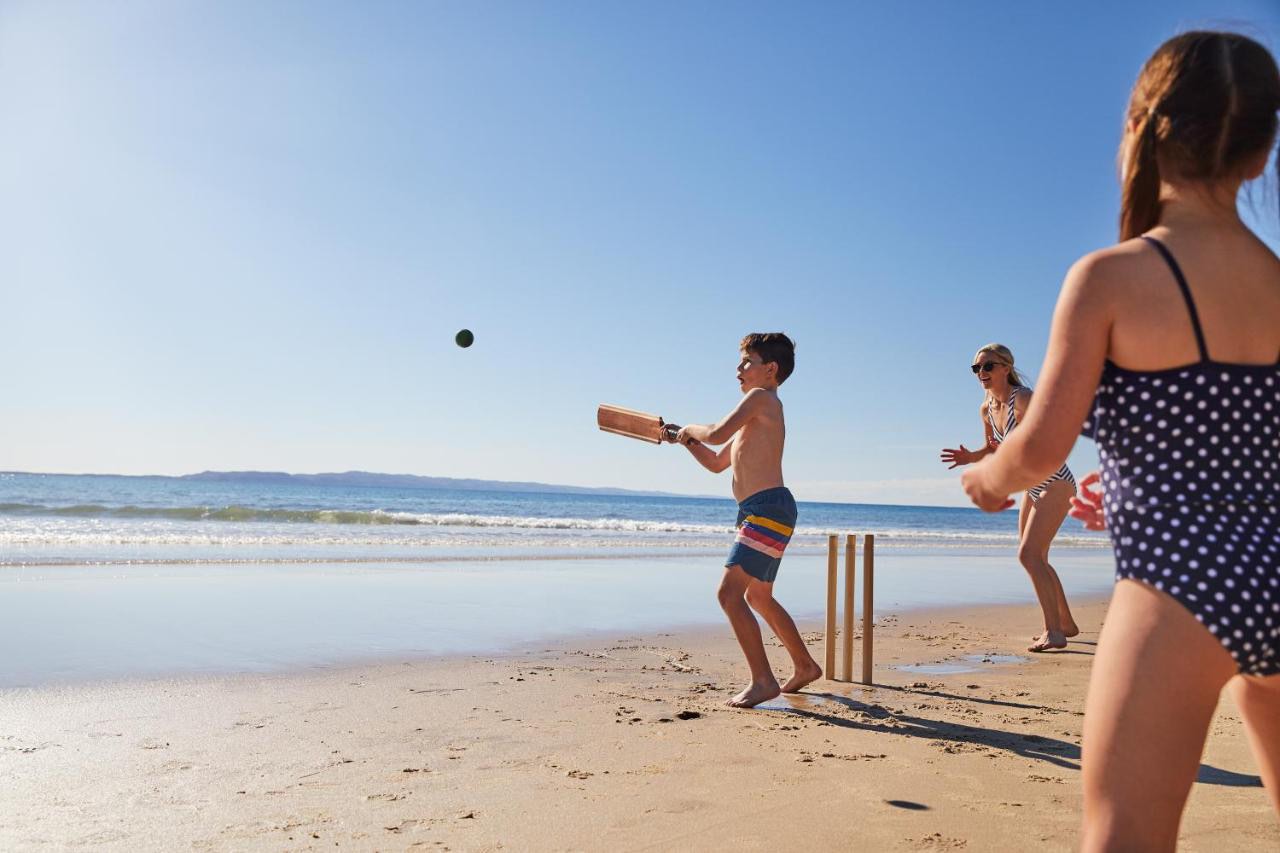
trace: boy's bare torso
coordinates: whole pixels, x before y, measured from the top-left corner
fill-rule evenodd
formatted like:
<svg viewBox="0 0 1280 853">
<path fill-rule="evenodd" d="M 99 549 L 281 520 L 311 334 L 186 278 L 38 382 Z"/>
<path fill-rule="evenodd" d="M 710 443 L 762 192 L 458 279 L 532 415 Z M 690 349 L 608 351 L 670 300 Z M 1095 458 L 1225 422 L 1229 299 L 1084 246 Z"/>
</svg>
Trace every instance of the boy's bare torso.
<svg viewBox="0 0 1280 853">
<path fill-rule="evenodd" d="M 781 466 L 785 437 L 785 426 L 782 403 L 773 391 L 755 390 L 762 397 L 757 413 L 744 424 L 734 437 L 731 451 L 732 487 L 735 499 L 740 502 L 758 492 L 784 485 Z"/>
</svg>

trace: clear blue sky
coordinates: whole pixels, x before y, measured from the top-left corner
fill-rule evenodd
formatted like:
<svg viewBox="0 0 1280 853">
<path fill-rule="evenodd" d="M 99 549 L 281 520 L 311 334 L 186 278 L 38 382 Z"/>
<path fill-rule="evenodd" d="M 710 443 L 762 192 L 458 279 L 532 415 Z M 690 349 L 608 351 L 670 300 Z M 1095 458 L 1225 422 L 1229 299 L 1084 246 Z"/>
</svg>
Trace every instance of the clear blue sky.
<svg viewBox="0 0 1280 853">
<path fill-rule="evenodd" d="M 980 441 L 979 391 L 966 366 L 978 344 L 1004 341 L 1035 380 L 1053 304 L 1063 273 L 1078 255 L 1114 240 L 1118 193 L 1114 166 L 1122 109 L 1141 63 L 1164 38 L 1187 28 L 1228 25 L 1278 48 L 1280 7 L 1270 0 L 938 3 L 505 3 L 11 2 L 0 5 L 0 276 L 4 297 L 0 469 L 70 472 L 182 473 L 206 469 L 365 470 L 728 494 L 728 482 L 705 473 L 681 449 L 632 443 L 594 430 L 594 407 L 602 400 L 657 412 L 676 422 L 712 421 L 736 402 L 736 342 L 748 330 L 785 330 L 798 341 L 797 373 L 782 389 L 789 419 L 786 477 L 801 499 L 961 504 L 956 476 L 937 461 L 939 447 Z M 1087 470 L 1094 448 L 1082 441 L 1071 463 Z M 469 351 L 452 343 L 462 326 L 477 333 Z M 1258 214 L 1277 246 L 1277 216 Z"/>
</svg>

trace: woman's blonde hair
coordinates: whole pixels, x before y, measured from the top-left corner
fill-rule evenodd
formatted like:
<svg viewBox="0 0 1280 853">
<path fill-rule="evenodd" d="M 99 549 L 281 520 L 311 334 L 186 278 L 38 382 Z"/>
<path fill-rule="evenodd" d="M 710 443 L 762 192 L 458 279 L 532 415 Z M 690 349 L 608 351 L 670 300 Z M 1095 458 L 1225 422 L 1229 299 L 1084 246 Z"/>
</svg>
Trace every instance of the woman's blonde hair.
<svg viewBox="0 0 1280 853">
<path fill-rule="evenodd" d="M 1000 361 L 1009 367 L 1008 381 L 1011 386 L 1020 387 L 1026 387 L 1027 383 L 1022 374 L 1014 367 L 1015 361 L 1011 350 L 1005 345 L 998 343 L 989 343 L 978 350 L 976 357 L 981 357 L 983 353 L 990 353 L 999 357 Z"/>
</svg>

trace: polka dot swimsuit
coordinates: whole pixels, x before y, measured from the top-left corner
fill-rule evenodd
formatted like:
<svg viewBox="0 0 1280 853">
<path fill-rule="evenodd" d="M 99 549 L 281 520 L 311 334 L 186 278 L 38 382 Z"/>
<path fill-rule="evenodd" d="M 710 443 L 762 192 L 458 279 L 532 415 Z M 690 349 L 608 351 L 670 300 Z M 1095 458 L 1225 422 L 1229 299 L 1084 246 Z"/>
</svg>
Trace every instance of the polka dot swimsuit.
<svg viewBox="0 0 1280 853">
<path fill-rule="evenodd" d="M 1200 352 L 1199 363 L 1157 371 L 1131 371 L 1107 361 L 1084 434 L 1097 440 L 1107 520 L 1117 560 L 1117 579 L 1137 579 L 1167 593 L 1189 610 L 1230 651 L 1241 673 L 1256 675 L 1280 674 L 1280 365 L 1246 365 L 1215 362 L 1209 358 L 1195 305 L 1182 272 L 1165 246 L 1154 238 L 1144 237 L 1168 262 L 1185 300 Z"/>
</svg>

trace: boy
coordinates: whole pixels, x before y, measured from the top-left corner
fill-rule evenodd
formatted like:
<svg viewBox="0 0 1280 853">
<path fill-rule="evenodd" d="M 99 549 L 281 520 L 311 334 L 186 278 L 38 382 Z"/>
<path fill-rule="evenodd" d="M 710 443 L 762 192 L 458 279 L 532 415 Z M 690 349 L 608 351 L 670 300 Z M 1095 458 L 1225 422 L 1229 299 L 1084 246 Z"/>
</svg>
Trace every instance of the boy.
<svg viewBox="0 0 1280 853">
<path fill-rule="evenodd" d="M 689 425 L 680 430 L 674 441 L 685 445 L 696 460 L 715 474 L 732 467 L 732 489 L 739 504 L 737 537 L 727 559 L 718 597 L 751 669 L 751 684 L 725 704 L 735 707 L 750 708 L 784 693 L 795 693 L 819 677 L 822 670 L 809 653 L 790 615 L 771 595 L 782 554 L 793 531 L 797 515 L 795 501 L 783 482 L 781 464 L 785 434 L 783 409 L 776 388 L 791 375 L 794 365 L 794 343 L 783 333 L 751 333 L 741 341 L 737 377 L 744 396 L 732 412 L 714 425 Z M 792 658 L 796 673 L 781 688 L 770 667 L 752 607 L 763 616 Z M 707 445 L 725 445 L 717 453 Z"/>
</svg>

